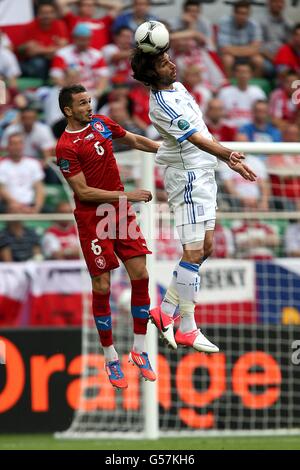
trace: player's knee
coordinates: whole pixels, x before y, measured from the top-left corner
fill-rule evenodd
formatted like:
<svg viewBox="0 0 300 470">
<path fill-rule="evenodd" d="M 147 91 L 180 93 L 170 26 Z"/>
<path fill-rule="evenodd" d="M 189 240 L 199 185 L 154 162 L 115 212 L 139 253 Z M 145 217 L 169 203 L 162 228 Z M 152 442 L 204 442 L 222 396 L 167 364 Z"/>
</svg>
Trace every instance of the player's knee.
<svg viewBox="0 0 300 470">
<path fill-rule="evenodd" d="M 145 265 L 141 265 L 143 266 L 136 267 L 134 271 L 132 273 L 130 277 L 131 277 L 131 280 L 135 280 L 148 279 L 149 277 L 147 269 Z"/>
<path fill-rule="evenodd" d="M 201 249 L 197 250 L 185 250 L 184 253 L 182 260 L 191 263 L 196 264 L 200 264 L 201 261 L 204 255 L 204 249 Z"/>
<path fill-rule="evenodd" d="M 109 293 L 110 291 L 110 280 L 101 276 L 100 276 L 92 279 L 92 283 L 93 291 L 94 291 L 100 294 L 105 295 Z"/>
</svg>

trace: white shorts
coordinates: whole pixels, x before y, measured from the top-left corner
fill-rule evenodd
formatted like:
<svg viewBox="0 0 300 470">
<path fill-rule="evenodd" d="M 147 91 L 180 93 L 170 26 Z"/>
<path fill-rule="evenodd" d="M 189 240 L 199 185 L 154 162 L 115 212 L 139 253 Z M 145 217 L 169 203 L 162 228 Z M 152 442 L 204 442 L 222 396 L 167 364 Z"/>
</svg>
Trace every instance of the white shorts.
<svg viewBox="0 0 300 470">
<path fill-rule="evenodd" d="M 204 169 L 182 170 L 171 167 L 167 167 L 164 177 L 165 188 L 167 192 L 170 209 L 174 211 L 176 227 L 183 246 L 185 244 L 204 240 L 205 235 L 205 231 L 214 229 L 216 214 L 216 207 L 217 185 L 215 179 L 215 173 L 214 169 Z"/>
</svg>

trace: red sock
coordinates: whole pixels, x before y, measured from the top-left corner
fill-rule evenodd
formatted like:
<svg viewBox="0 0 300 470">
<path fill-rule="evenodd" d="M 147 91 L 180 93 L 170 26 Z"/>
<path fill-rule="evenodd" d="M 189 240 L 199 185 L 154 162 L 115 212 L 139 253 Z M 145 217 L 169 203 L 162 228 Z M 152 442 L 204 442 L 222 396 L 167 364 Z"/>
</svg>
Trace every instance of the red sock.
<svg viewBox="0 0 300 470">
<path fill-rule="evenodd" d="M 133 280 L 131 282 L 132 286 L 131 305 L 131 310 L 133 318 L 134 329 L 134 333 L 137 334 L 145 335 L 147 330 L 147 325 L 149 317 L 150 300 L 148 290 L 149 279 Z"/>
<path fill-rule="evenodd" d="M 93 314 L 96 325 L 100 339 L 101 344 L 104 348 L 110 346 L 113 344 L 112 331 L 112 327 L 111 314 L 109 300 L 110 296 L 110 292 L 103 295 L 99 293 L 93 291 Z"/>
</svg>

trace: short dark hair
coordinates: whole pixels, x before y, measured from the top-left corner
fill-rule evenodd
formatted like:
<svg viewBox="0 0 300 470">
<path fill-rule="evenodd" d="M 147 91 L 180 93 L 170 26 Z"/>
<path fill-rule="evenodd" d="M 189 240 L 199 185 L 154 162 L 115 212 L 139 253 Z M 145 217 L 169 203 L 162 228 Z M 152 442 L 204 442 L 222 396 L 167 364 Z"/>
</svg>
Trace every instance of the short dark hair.
<svg viewBox="0 0 300 470">
<path fill-rule="evenodd" d="M 300 23 L 296 23 L 298 24 L 295 24 L 292 30 L 292 34 L 295 34 L 296 33 L 299 28 L 300 30 Z"/>
<path fill-rule="evenodd" d="M 74 84 L 76 85 L 67 86 L 62 88 L 59 93 L 59 106 L 62 113 L 66 116 L 65 111 L 64 112 L 65 107 L 71 107 L 72 103 L 72 95 L 82 93 L 87 91 L 85 87 L 83 85 L 79 84 Z"/>
<path fill-rule="evenodd" d="M 23 114 L 27 112 L 32 112 L 36 114 L 37 114 L 37 110 L 31 106 L 27 106 L 25 107 L 20 109 L 20 113 Z"/>
<path fill-rule="evenodd" d="M 37 4 L 37 10 L 38 12 L 40 8 L 44 6 L 49 6 L 53 7 L 54 10 L 57 11 L 57 8 L 56 3 L 50 0 L 39 0 Z"/>
<path fill-rule="evenodd" d="M 189 6 L 196 6 L 200 7 L 200 0 L 185 0 L 183 4 L 183 8 L 184 12 Z"/>
<path fill-rule="evenodd" d="M 133 78 L 138 81 L 142 82 L 145 86 L 156 86 L 159 80 L 159 76 L 155 69 L 155 66 L 158 60 L 164 53 L 154 54 L 144 53 L 141 49 L 136 48 L 133 53 L 131 60 L 131 65 L 133 72 Z"/>
<path fill-rule="evenodd" d="M 237 1 L 237 2 L 233 4 L 233 8 L 235 12 L 239 9 L 241 8 L 245 8 L 250 9 L 251 6 L 250 1 L 244 0 L 241 0 Z"/>
<path fill-rule="evenodd" d="M 247 66 L 253 73 L 254 69 L 254 68 L 251 62 L 250 62 L 246 59 L 242 60 L 241 60 L 234 63 L 233 68 L 233 72 L 236 72 L 237 69 L 242 66 Z"/>
<path fill-rule="evenodd" d="M 128 26 L 124 25 L 122 26 L 121 26 L 115 30 L 113 34 L 115 35 L 113 36 L 117 36 L 122 33 L 122 32 L 127 30 L 132 31 L 132 29 Z"/>
<path fill-rule="evenodd" d="M 8 134 L 8 138 L 7 139 L 9 143 L 11 139 L 17 136 L 22 137 L 24 140 L 25 136 L 24 133 L 20 131 L 15 131 L 13 132 Z"/>
</svg>

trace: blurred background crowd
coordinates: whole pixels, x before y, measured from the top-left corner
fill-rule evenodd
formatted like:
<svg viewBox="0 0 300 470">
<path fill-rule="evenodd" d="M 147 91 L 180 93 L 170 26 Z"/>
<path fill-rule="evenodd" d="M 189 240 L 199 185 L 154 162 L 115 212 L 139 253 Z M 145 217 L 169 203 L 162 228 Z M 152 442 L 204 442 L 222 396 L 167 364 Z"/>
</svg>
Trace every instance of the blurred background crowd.
<svg viewBox="0 0 300 470">
<path fill-rule="evenodd" d="M 266 142 L 300 142 L 300 25 L 286 14 L 286 0 L 266 0 L 260 15 L 253 16 L 251 3 L 244 1 L 231 2 L 230 15 L 220 16 L 216 7 L 215 21 L 211 21 L 204 15 L 202 2 L 198 0 L 180 0 L 180 14 L 174 17 L 171 4 L 168 19 L 158 17 L 159 8 L 152 6 L 150 0 L 133 0 L 130 4 L 120 0 L 36 0 L 32 2 L 34 18 L 23 25 L 0 24 L 0 77 L 6 84 L 6 97 L 0 104 L 0 213 L 5 214 L 48 214 L 51 221 L 51 213 L 68 214 L 71 208 L 60 180 L 49 163 L 55 154 L 55 145 L 66 124 L 58 106 L 58 93 L 62 86 L 79 82 L 86 86 L 92 97 L 94 112 L 107 115 L 128 130 L 155 139 L 160 139 L 148 116 L 148 90 L 132 79 L 130 64 L 134 33 L 138 25 L 149 19 L 164 21 L 171 32 L 170 56 L 177 66 L 178 78 L 193 96 L 204 114 L 209 130 L 219 141 Z M 300 152 L 299 155 L 247 155 L 247 161 L 258 175 L 257 183 L 249 183 L 221 164 L 217 173 L 219 185 L 218 206 L 222 212 L 264 212 L 273 211 L 300 211 Z M 289 220 L 227 219 L 217 224 L 214 256 L 222 258 L 233 257 L 268 259 L 274 256 L 300 256 L 300 218 Z M 80 254 L 73 221 L 57 222 L 0 222 L 0 261 L 24 261 L 30 259 L 76 259 Z M 159 259 L 176 259 L 181 251 L 178 240 L 165 239 L 161 230 L 157 246 Z M 140 180 L 139 168 L 121 165 L 121 174 L 127 188 L 135 187 Z M 166 202 L 163 180 L 163 167 L 156 169 L 156 197 L 160 203 Z M 115 143 L 115 152 L 127 150 Z M 10 4 L 22 3 L 18 0 L 10 0 Z"/>
</svg>

